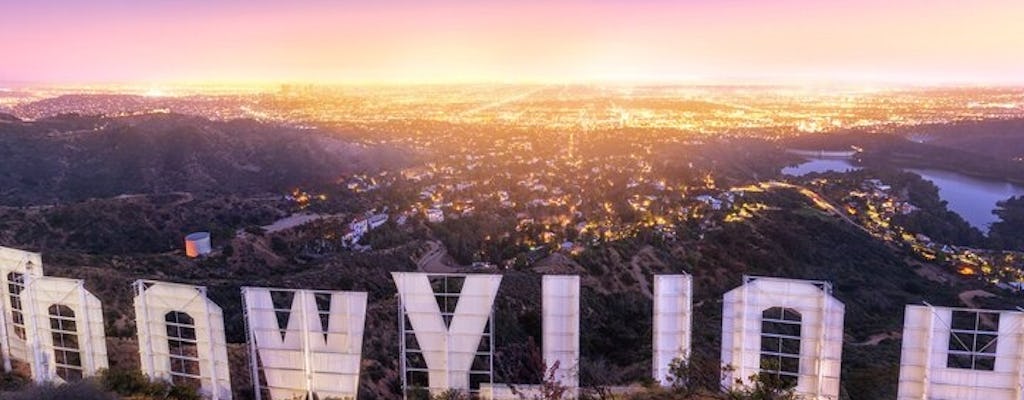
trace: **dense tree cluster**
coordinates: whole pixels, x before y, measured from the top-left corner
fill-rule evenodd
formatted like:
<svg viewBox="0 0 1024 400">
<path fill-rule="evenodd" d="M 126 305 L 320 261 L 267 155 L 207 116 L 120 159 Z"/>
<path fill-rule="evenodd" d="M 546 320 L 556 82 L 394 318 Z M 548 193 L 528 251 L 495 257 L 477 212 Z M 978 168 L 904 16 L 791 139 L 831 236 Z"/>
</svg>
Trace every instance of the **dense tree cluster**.
<svg viewBox="0 0 1024 400">
<path fill-rule="evenodd" d="M 1001 219 L 992 225 L 990 231 L 990 238 L 993 244 L 1005 249 L 1013 250 L 1024 251 L 1024 196 L 1017 196 L 997 203 L 998 208 L 992 212 Z"/>
</svg>

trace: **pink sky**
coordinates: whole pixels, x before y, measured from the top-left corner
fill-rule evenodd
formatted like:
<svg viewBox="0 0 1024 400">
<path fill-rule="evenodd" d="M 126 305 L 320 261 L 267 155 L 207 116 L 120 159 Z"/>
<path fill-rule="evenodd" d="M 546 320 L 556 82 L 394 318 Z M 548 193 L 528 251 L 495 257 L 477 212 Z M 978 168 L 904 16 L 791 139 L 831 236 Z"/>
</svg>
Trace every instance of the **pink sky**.
<svg viewBox="0 0 1024 400">
<path fill-rule="evenodd" d="M 717 81 L 734 79 L 773 82 L 842 80 L 918 83 L 1024 83 L 1024 0 L 767 1 L 713 0 L 665 1 L 657 0 L 481 1 L 412 1 L 386 0 L 359 2 L 313 1 L 127 1 L 123 0 L 71 1 L 41 0 L 6 4 L 0 18 L 0 34 L 5 54 L 0 65 L 0 80 L 75 83 L 106 82 L 421 82 L 532 81 L 555 82 L 609 80 L 674 81 L 695 79 Z"/>
</svg>

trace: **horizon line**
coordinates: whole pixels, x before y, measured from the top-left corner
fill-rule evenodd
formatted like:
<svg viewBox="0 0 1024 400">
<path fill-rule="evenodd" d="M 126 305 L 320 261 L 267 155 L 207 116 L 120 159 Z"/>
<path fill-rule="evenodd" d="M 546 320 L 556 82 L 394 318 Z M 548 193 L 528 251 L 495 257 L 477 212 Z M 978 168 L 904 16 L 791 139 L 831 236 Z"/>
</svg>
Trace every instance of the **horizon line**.
<svg viewBox="0 0 1024 400">
<path fill-rule="evenodd" d="M 565 79 L 454 79 L 421 80 L 396 78 L 392 79 L 242 79 L 218 79 L 116 80 L 0 80 L 0 89 L 44 87 L 135 87 L 158 88 L 185 87 L 205 87 L 262 88 L 288 85 L 333 87 L 471 86 L 523 86 L 536 85 L 549 86 L 566 85 L 589 86 L 688 86 L 692 87 L 709 86 L 788 87 L 834 87 L 909 88 L 1024 88 L 1024 79 L 1017 81 L 1008 81 L 977 79 L 900 79 L 896 77 L 867 77 L 863 78 L 825 77 L 808 78 L 802 77 L 699 77 L 694 76 L 662 79 L 654 78 L 587 78 Z"/>
</svg>

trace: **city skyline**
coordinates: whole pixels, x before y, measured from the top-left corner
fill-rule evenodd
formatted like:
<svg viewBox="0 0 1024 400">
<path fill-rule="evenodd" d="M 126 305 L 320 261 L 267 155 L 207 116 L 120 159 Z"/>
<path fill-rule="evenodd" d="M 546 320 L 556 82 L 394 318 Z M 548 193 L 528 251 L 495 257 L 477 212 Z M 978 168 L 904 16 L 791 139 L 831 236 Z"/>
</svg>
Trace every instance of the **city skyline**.
<svg viewBox="0 0 1024 400">
<path fill-rule="evenodd" d="M 395 1 L 369 3 L 309 1 L 286 5 L 269 2 L 227 2 L 210 5 L 192 1 L 135 3 L 108 0 L 86 4 L 50 0 L 10 5 L 0 20 L 0 37 L 7 39 L 11 55 L 0 68 L 0 81 L 76 84 L 97 83 L 231 83 L 242 84 L 292 82 L 341 83 L 540 83 L 617 82 L 702 83 L 715 82 L 780 83 L 861 82 L 915 84 L 1023 84 L 1024 48 L 1024 2 L 990 0 L 965 4 L 950 1 L 926 2 L 916 0 L 818 3 L 804 0 L 765 2 L 731 1 L 576 1 L 464 4 L 450 1 L 423 3 Z"/>
</svg>

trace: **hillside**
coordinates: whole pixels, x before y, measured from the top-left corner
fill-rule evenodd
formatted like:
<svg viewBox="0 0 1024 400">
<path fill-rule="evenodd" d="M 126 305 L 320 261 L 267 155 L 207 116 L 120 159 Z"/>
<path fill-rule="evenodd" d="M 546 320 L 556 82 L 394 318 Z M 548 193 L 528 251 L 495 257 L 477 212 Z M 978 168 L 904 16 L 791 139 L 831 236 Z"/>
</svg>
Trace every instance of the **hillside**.
<svg viewBox="0 0 1024 400">
<path fill-rule="evenodd" d="M 393 148 L 367 147 L 336 139 L 323 132 L 290 128 L 247 120 L 220 122 L 174 114 L 150 114 L 130 117 L 110 117 L 65 115 L 28 122 L 6 119 L 0 122 L 0 205 L 16 205 L 45 204 L 140 193 L 201 192 L 245 194 L 284 190 L 305 183 L 332 182 L 346 174 L 392 167 L 409 158 L 407 153 Z"/>
<path fill-rule="evenodd" d="M 742 284 L 744 274 L 831 281 L 846 309 L 843 369 L 844 400 L 890 399 L 895 397 L 904 306 L 924 301 L 941 306 L 967 305 L 962 294 L 982 290 L 995 296 L 974 298 L 975 306 L 1010 309 L 1024 301 L 983 281 L 957 275 L 939 265 L 923 262 L 906 248 L 873 236 L 847 218 L 834 216 L 797 189 L 821 178 L 836 184 L 835 193 L 848 193 L 868 177 L 867 172 L 850 174 L 850 183 L 830 174 L 778 183 L 778 168 L 794 159 L 769 141 L 714 141 L 666 146 L 642 168 L 631 162 L 586 188 L 587 202 L 599 202 L 632 229 L 599 242 L 577 231 L 575 220 L 567 220 L 572 250 L 563 249 L 561 239 L 550 246 L 516 241 L 514 235 L 543 237 L 542 232 L 519 231 L 521 217 L 499 202 L 474 201 L 475 212 L 456 214 L 448 207 L 444 223 L 428 223 L 422 213 L 408 212 L 404 225 L 396 221 L 406 201 L 422 201 L 422 189 L 406 179 L 389 188 L 359 191 L 335 180 L 339 174 L 379 168 L 391 171 L 406 161 L 401 150 L 359 147 L 319 133 L 245 121 L 217 122 L 171 114 L 112 118 L 69 115 L 31 122 L 12 120 L 0 123 L 3 160 L 1 201 L 0 211 L 0 244 L 44 253 L 46 274 L 86 279 L 86 287 L 102 300 L 113 369 L 134 369 L 137 361 L 130 282 L 140 278 L 208 285 L 210 296 L 223 308 L 238 399 L 250 398 L 239 287 L 256 286 L 367 291 L 370 300 L 363 352 L 361 398 L 400 398 L 395 286 L 388 272 L 417 270 L 417 260 L 429 247 L 441 244 L 457 263 L 487 261 L 502 266 L 487 270 L 505 275 L 496 306 L 496 382 L 538 382 L 541 335 L 540 277 L 546 273 L 578 273 L 582 279 L 582 381 L 584 385 L 620 385 L 647 381 L 651 366 L 651 281 L 654 274 L 687 272 L 694 276 L 694 363 L 702 372 L 700 383 L 712 391 L 718 387 L 722 294 Z M 907 196 L 924 211 L 893 222 L 916 228 L 940 241 L 974 243 L 962 220 L 950 218 L 934 187 L 904 175 L 877 175 L 895 188 L 909 187 Z M 393 218 L 362 240 L 370 249 L 354 252 L 340 241 L 351 220 L 379 211 Z M 635 192 L 654 197 L 650 207 L 687 207 L 664 226 L 674 234 L 640 223 L 642 215 L 630 206 Z M 215 252 L 205 259 L 186 259 L 181 252 L 181 234 L 194 230 L 212 231 Z M 265 233 L 258 227 L 300 211 L 334 216 L 290 229 Z M 628 186 L 637 169 L 649 169 L 691 191 L 657 190 L 655 184 Z M 329 199 L 304 206 L 264 192 L 298 186 Z M 736 198 L 733 204 L 716 210 L 696 198 L 703 193 Z M 878 134 L 868 139 L 915 148 L 943 149 Z M 474 171 L 431 186 L 452 188 L 453 198 L 461 181 L 486 172 Z M 767 181 L 772 190 L 736 190 Z M 606 143 L 609 156 L 619 155 L 611 141 Z M 883 145 L 865 151 L 885 154 Z M 727 218 L 741 210 L 747 213 L 743 218 Z M 820 195 L 838 203 L 839 196 Z M 551 171 L 550 177 L 569 176 Z"/>
<path fill-rule="evenodd" d="M 908 130 L 913 136 L 930 144 L 947 148 L 961 150 L 977 154 L 982 156 L 1005 160 L 1018 159 L 1024 157 L 1024 120 L 989 120 L 985 121 L 974 121 L 949 124 L 941 124 L 927 125 Z"/>
<path fill-rule="evenodd" d="M 893 167 L 929 168 L 957 172 L 972 176 L 1021 184 L 1024 180 L 1024 126 L 1024 120 L 987 120 L 983 121 L 966 121 L 947 124 L 937 124 L 898 128 L 891 132 L 882 133 L 859 130 L 850 130 L 828 135 L 810 134 L 781 140 L 780 145 L 787 148 L 818 150 L 849 150 L 853 145 L 864 150 L 855 158 L 861 165 L 886 168 Z"/>
<path fill-rule="evenodd" d="M 774 208 L 744 222 L 726 224 L 698 236 L 696 226 L 680 241 L 671 243 L 638 237 L 591 248 L 576 257 L 554 257 L 530 266 L 506 271 L 496 307 L 498 381 L 539 381 L 536 358 L 540 351 L 540 271 L 582 274 L 584 286 L 582 303 L 582 380 L 589 385 L 620 384 L 646 380 L 650 366 L 651 302 L 648 288 L 653 274 L 687 272 L 694 275 L 695 307 L 694 361 L 715 376 L 720 340 L 721 295 L 742 283 L 743 274 L 827 280 L 835 284 L 835 296 L 846 305 L 843 383 L 848 399 L 883 399 L 895 397 L 903 306 L 927 301 L 937 305 L 962 306 L 959 293 L 981 289 L 993 291 L 982 282 L 933 271 L 910 261 L 909 255 L 871 237 L 856 227 L 821 212 L 796 192 L 784 190 L 750 196 L 745 200 L 765 203 Z M 49 274 L 85 278 L 88 287 L 104 301 L 109 335 L 128 338 L 127 349 L 131 349 L 130 281 L 140 278 L 166 279 L 210 285 L 212 297 L 225 309 L 229 343 L 244 342 L 238 287 L 246 285 L 369 291 L 370 299 L 362 381 L 364 398 L 395 398 L 400 383 L 398 375 L 394 287 L 388 272 L 414 270 L 411 258 L 424 243 L 416 239 L 366 253 L 332 252 L 315 259 L 302 256 L 304 247 L 337 226 L 330 224 L 314 224 L 289 232 L 261 235 L 246 235 L 230 240 L 231 252 L 200 261 L 185 260 L 178 252 L 159 255 L 85 255 L 75 251 L 57 251 L 44 256 Z M 1003 309 L 1024 303 L 996 290 L 996 297 L 985 299 L 986 305 Z M 233 373 L 243 383 L 247 374 L 241 362 Z M 132 365 L 132 357 L 121 357 L 121 366 Z"/>
</svg>

